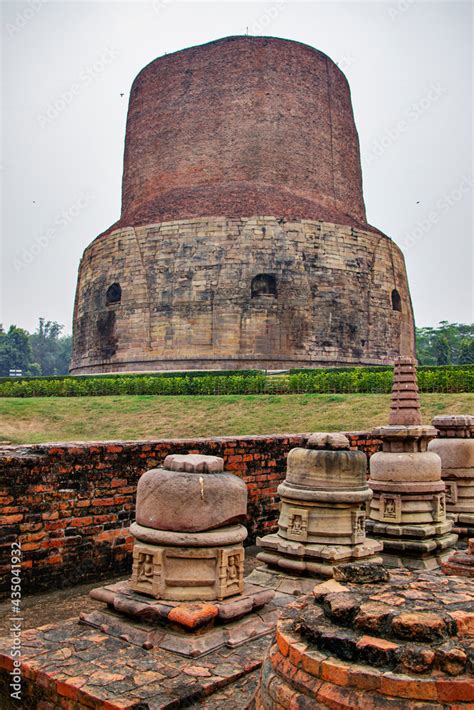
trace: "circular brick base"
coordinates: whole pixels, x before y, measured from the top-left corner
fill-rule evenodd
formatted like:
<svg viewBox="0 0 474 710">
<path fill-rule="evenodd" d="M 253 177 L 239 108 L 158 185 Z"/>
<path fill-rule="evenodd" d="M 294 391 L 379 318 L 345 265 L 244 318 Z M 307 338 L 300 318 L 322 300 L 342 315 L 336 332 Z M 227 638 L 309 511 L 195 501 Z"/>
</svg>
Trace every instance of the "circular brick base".
<svg viewBox="0 0 474 710">
<path fill-rule="evenodd" d="M 277 627 L 276 642 L 270 649 L 263 665 L 255 702 L 256 710 L 281 710 L 291 708 L 362 708 L 366 710 L 397 709 L 474 708 L 473 648 L 474 640 L 474 590 L 468 581 L 425 573 L 416 576 L 398 570 L 387 584 L 358 585 L 354 584 L 341 585 L 332 580 L 315 587 L 316 598 L 302 598 L 285 609 Z"/>
</svg>

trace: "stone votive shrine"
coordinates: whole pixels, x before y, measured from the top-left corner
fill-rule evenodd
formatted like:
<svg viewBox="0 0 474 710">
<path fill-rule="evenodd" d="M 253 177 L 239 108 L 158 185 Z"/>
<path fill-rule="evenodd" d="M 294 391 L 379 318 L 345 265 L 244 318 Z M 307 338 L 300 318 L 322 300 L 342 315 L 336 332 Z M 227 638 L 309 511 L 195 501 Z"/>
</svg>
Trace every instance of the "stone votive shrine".
<svg viewBox="0 0 474 710">
<path fill-rule="evenodd" d="M 437 416 L 431 422 L 438 432 L 438 437 L 429 443 L 428 450 L 437 454 L 441 457 L 442 477 L 446 487 L 446 508 L 448 517 L 454 521 L 458 533 L 470 536 L 474 536 L 474 416 L 456 416 Z"/>
<path fill-rule="evenodd" d="M 278 487 L 281 504 L 277 533 L 258 538 L 257 543 L 262 549 L 256 558 L 268 565 L 289 573 L 297 573 L 332 577 L 334 565 L 350 561 L 382 561 L 376 556 L 383 546 L 376 541 L 367 539 L 365 533 L 365 503 L 373 496 L 366 479 L 367 459 L 363 452 L 351 451 L 348 438 L 341 434 L 315 433 L 308 439 L 307 448 L 293 448 L 288 455 L 286 480 Z"/>
<path fill-rule="evenodd" d="M 449 559 L 441 565 L 443 572 L 447 575 L 453 575 L 474 578 L 474 538 L 468 539 L 468 550 L 456 550 Z M 474 632 L 474 612 L 472 622 Z"/>
<path fill-rule="evenodd" d="M 274 591 L 244 583 L 244 540 L 248 533 L 242 522 L 247 516 L 247 489 L 245 483 L 235 475 L 224 471 L 224 461 L 220 457 L 197 455 L 168 455 L 162 468 L 150 470 L 140 477 L 137 489 L 136 520 L 129 528 L 134 537 L 132 577 L 129 582 L 119 582 L 91 591 L 92 598 L 107 603 L 108 612 L 95 612 L 81 617 L 82 621 L 120 638 L 149 649 L 158 648 L 190 656 L 198 656 L 226 645 L 232 648 L 254 638 L 270 633 L 274 627 L 276 612 L 269 611 L 265 616 L 253 615 L 247 620 L 242 619 L 267 604 L 274 596 Z"/>
<path fill-rule="evenodd" d="M 247 502 L 247 489 L 245 483 L 234 474 L 224 472 L 224 459 L 213 456 L 190 455 L 168 455 L 162 468 L 149 470 L 139 480 L 137 489 L 136 520 L 129 529 L 136 539 L 133 550 L 133 569 L 130 585 L 133 590 L 151 595 L 157 599 L 192 600 L 220 600 L 243 592 L 244 540 L 247 536 L 247 529 L 240 523 L 246 518 Z"/>
<path fill-rule="evenodd" d="M 449 556 L 458 538 L 451 532 L 454 523 L 446 518 L 445 485 L 441 477 L 441 460 L 437 454 L 428 450 L 429 442 L 438 435 L 435 427 L 422 425 L 421 420 L 415 361 L 403 357 L 395 363 L 389 425 L 375 429 L 373 435 L 382 439 L 382 451 L 375 453 L 370 460 L 369 486 L 373 491 L 367 523 L 367 531 L 370 536 L 383 542 L 383 561 L 387 566 L 427 569 L 439 567 L 441 561 Z"/>
</svg>

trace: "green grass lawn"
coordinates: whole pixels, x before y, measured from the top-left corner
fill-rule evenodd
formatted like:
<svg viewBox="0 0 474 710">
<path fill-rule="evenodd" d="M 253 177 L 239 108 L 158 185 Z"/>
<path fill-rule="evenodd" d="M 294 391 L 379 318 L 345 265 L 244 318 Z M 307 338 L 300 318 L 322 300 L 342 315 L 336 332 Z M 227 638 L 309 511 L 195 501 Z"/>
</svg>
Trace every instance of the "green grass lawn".
<svg viewBox="0 0 474 710">
<path fill-rule="evenodd" d="M 298 395 L 153 396 L 117 396 L 58 398 L 0 398 L 0 441 L 15 443 L 36 443 L 52 441 L 127 439 L 176 438 L 317 431 L 364 430 L 388 422 L 390 396 L 383 394 L 308 394 Z M 465 414 L 474 412 L 474 394 L 421 394 L 423 420 L 427 423 L 438 413 Z"/>
</svg>

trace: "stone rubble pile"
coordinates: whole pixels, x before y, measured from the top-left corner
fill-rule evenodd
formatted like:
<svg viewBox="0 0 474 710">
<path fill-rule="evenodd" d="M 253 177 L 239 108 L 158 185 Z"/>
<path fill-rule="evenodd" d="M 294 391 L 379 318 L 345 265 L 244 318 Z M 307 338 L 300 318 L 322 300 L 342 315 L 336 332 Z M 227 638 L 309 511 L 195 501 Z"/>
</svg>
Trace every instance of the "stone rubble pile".
<svg viewBox="0 0 474 710">
<path fill-rule="evenodd" d="M 474 639 L 474 590 L 469 580 L 450 578 L 431 572 L 414 573 L 407 570 L 391 570 L 389 580 L 378 574 L 365 574 L 361 581 L 359 565 L 346 565 L 345 583 L 329 580 L 316 586 L 312 596 L 301 597 L 284 609 L 277 625 L 276 642 L 270 647 L 262 667 L 255 702 L 255 710 L 269 710 L 293 708 L 362 708 L 399 710 L 414 709 L 445 710 L 449 708 L 460 710 L 474 707 L 474 691 L 472 646 Z"/>
</svg>

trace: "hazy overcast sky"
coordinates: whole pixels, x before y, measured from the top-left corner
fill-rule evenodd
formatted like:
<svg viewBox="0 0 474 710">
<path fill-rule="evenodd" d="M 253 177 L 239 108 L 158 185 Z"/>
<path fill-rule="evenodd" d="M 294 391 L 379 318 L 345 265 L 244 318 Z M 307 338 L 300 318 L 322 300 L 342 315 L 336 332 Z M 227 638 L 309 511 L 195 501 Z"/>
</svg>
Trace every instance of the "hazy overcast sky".
<svg viewBox="0 0 474 710">
<path fill-rule="evenodd" d="M 361 146 L 365 201 L 369 221 L 390 236 L 404 250 L 417 325 L 436 325 L 441 319 L 470 323 L 473 319 L 472 138 L 472 2 L 403 0 L 362 2 L 180 2 L 172 0 L 145 2 L 48 2 L 2 2 L 2 205 L 1 302 L 0 322 L 34 329 L 39 316 L 59 321 L 70 331 L 78 262 L 85 247 L 119 217 L 124 134 L 129 91 L 134 78 L 144 65 L 163 54 L 232 34 L 269 35 L 303 41 L 327 53 L 343 69 L 349 81 Z"/>
</svg>

